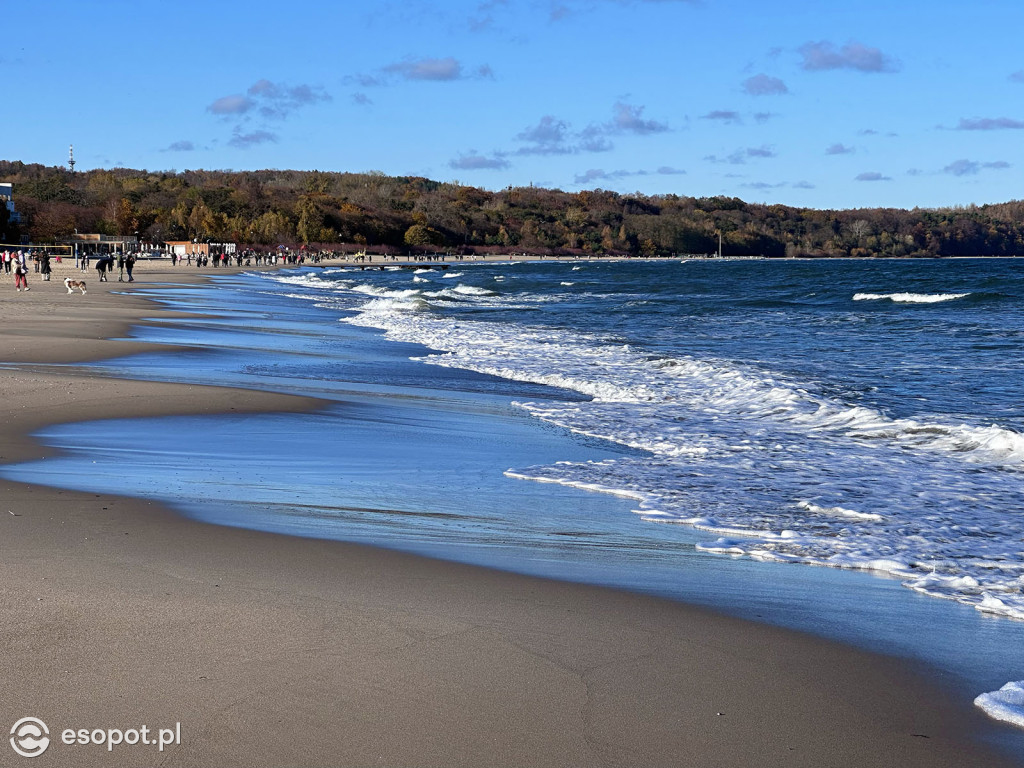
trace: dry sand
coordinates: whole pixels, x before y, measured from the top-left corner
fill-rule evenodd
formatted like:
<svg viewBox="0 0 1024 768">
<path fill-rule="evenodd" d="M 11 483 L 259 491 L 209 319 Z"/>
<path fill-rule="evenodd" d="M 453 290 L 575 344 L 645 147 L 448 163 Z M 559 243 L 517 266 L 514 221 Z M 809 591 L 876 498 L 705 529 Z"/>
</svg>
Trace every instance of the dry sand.
<svg viewBox="0 0 1024 768">
<path fill-rule="evenodd" d="M 0 481 L 0 670 L 3 732 L 23 716 L 37 716 L 49 725 L 53 742 L 32 766 L 744 766 L 952 767 L 1013 765 L 973 740 L 987 725 L 984 716 L 901 663 L 791 632 L 737 620 L 671 601 L 586 586 L 546 581 L 359 546 L 218 527 L 183 519 L 156 503 Z M 0 278 L 1 360 L 18 364 L 0 371 L 5 417 L 0 428 L 0 462 L 52 454 L 27 435 L 56 422 L 174 413 L 310 409 L 319 405 L 310 399 L 236 390 L 103 379 L 74 366 L 57 370 L 37 365 L 118 356 L 143 345 L 106 339 L 161 311 L 143 299 L 109 292 L 201 279 L 195 270 L 141 263 L 134 284 L 90 282 L 87 296 L 65 294 L 59 271 L 48 284 L 31 275 L 29 293 L 15 293 L 11 277 Z M 155 746 L 69 746 L 59 742 L 63 728 L 159 729 L 181 723 L 181 743 L 160 753 Z M 20 765 L 26 761 L 2 744 L 0 765 Z"/>
</svg>

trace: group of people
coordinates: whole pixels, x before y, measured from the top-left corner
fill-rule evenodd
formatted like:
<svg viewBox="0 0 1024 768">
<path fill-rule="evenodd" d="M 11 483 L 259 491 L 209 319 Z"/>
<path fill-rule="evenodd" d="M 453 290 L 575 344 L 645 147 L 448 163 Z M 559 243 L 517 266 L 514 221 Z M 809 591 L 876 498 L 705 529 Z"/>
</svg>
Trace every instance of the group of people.
<svg viewBox="0 0 1024 768">
<path fill-rule="evenodd" d="M 180 254 L 172 250 L 170 254 L 172 267 L 183 265 L 201 267 L 230 267 L 276 265 L 280 263 L 291 264 L 303 264 L 308 259 L 316 263 L 322 258 L 320 254 L 271 251 L 266 253 L 251 249 L 244 249 L 229 253 L 188 253 Z"/>
<path fill-rule="evenodd" d="M 19 292 L 30 290 L 27 279 L 29 259 L 34 263 L 35 271 L 41 274 L 44 281 L 49 281 L 51 276 L 50 255 L 45 252 L 33 255 L 31 251 L 25 252 L 24 250 L 12 251 L 5 250 L 1 253 L 4 274 L 14 274 L 15 287 Z"/>
<path fill-rule="evenodd" d="M 40 274 L 43 281 L 50 281 L 52 272 L 51 255 L 45 251 L 34 253 L 30 250 L 5 250 L 0 253 L 3 274 L 13 274 L 16 289 L 20 292 L 30 290 L 27 279 L 30 262 L 34 267 L 34 271 Z M 94 264 L 100 281 L 107 282 L 107 273 L 118 267 L 118 281 L 134 282 L 133 271 L 137 258 L 132 252 L 113 255 L 103 255 L 96 259 Z M 88 268 L 88 257 L 84 257 L 77 263 L 83 271 Z M 56 260 L 60 261 L 59 254 Z"/>
<path fill-rule="evenodd" d="M 112 272 L 116 263 L 118 270 L 118 281 L 126 281 L 126 276 L 128 282 L 134 282 L 133 269 L 137 259 L 135 253 L 122 253 L 115 255 L 104 255 L 97 259 L 94 265 L 100 282 L 107 282 L 107 273 Z"/>
</svg>

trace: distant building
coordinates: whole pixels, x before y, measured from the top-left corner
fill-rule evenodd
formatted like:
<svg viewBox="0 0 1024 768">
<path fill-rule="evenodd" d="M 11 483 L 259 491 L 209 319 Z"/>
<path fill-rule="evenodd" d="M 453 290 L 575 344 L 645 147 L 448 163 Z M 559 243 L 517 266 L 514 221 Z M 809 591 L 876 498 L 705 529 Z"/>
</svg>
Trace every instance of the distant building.
<svg viewBox="0 0 1024 768">
<path fill-rule="evenodd" d="M 13 184 L 9 182 L 0 182 L 0 202 L 5 204 L 10 214 L 9 219 L 12 224 L 19 224 L 21 220 L 20 214 L 15 210 L 15 206 L 13 200 Z"/>
<path fill-rule="evenodd" d="M 168 252 L 178 256 L 199 255 L 209 255 L 209 244 L 190 241 L 167 241 L 164 244 Z"/>
<path fill-rule="evenodd" d="M 134 236 L 114 236 L 99 234 L 76 234 L 57 241 L 61 244 L 74 246 L 76 253 L 84 255 L 100 253 L 129 252 L 137 251 L 139 247 L 139 239 Z"/>
</svg>

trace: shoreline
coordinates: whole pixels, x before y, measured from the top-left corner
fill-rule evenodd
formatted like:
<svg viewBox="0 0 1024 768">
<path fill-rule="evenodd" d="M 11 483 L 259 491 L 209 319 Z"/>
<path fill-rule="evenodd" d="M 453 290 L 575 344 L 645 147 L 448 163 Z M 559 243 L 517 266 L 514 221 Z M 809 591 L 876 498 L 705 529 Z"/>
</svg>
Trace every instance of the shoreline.
<svg viewBox="0 0 1024 768">
<path fill-rule="evenodd" d="M 183 741 L 165 756 L 168 765 L 664 765 L 1007 766 L 1017 764 L 972 740 L 993 725 L 967 701 L 955 701 L 922 671 L 900 661 L 660 598 L 505 573 L 364 546 L 212 526 L 183 518 L 156 502 L 2 482 L 9 512 L 3 519 L 3 670 L 9 683 L 8 721 L 36 715 L 55 728 L 182 724 Z M 0 432 L 0 460 L 7 463 L 54 454 L 29 435 L 49 424 L 114 417 L 317 409 L 321 400 L 265 392 L 103 378 L 78 370 L 33 370 L 33 363 L 84 362 L 155 348 L 135 341 L 108 341 L 153 316 L 175 316 L 144 298 L 113 293 L 252 269 L 199 270 L 142 263 L 134 285 L 89 281 L 89 294 L 68 296 L 58 278 L 46 284 L 30 273 L 32 292 L 14 295 L 0 307 L 5 324 L 3 377 L 8 415 Z M 54 765 L 144 765 L 152 754 L 140 746 L 114 749 L 55 744 L 42 760 Z M 20 326 L 41 310 L 46 314 L 25 330 Z"/>
</svg>

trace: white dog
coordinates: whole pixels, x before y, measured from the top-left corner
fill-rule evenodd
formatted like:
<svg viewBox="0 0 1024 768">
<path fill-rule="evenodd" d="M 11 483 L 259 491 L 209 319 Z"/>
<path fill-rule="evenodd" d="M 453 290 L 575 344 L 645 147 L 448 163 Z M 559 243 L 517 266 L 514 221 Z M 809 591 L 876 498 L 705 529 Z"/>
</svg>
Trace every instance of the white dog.
<svg viewBox="0 0 1024 768">
<path fill-rule="evenodd" d="M 82 280 L 74 280 L 70 278 L 65 278 L 64 283 L 68 293 L 69 294 L 73 293 L 75 289 L 79 289 L 83 295 L 86 294 L 86 283 Z"/>
</svg>

